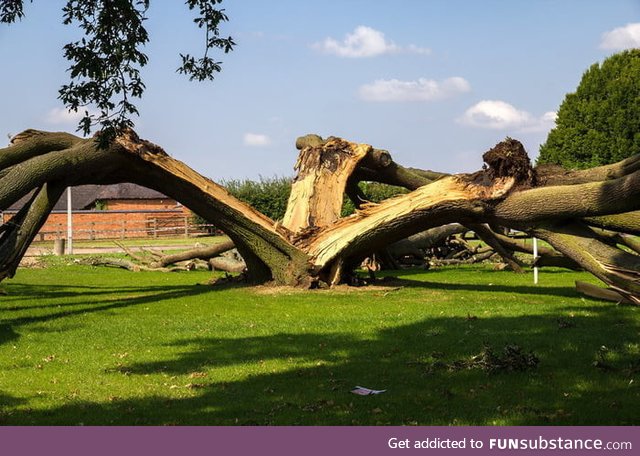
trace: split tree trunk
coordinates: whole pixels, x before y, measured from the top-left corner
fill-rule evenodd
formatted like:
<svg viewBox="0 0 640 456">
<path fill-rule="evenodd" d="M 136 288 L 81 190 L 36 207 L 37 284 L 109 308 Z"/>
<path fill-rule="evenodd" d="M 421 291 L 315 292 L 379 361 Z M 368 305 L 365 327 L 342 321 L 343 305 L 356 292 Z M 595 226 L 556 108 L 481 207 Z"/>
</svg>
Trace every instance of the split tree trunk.
<svg viewBox="0 0 640 456">
<path fill-rule="evenodd" d="M 135 182 L 171 196 L 207 219 L 213 220 L 231 239 L 246 261 L 250 281 L 261 282 L 271 280 L 282 284 L 312 286 L 320 279 L 332 284 L 339 282 L 362 257 L 423 230 L 453 223 L 475 226 L 478 234 L 497 246 L 506 245 L 486 225 L 513 228 L 539 236 L 572 260 L 633 302 L 640 302 L 640 288 L 638 284 L 639 257 L 602 241 L 588 226 L 598 226 L 624 233 L 640 234 L 640 158 L 636 157 L 608 167 L 570 173 L 546 169 L 540 173 L 532 167 L 520 143 L 509 139 L 499 144 L 484 155 L 487 168 L 474 174 L 448 175 L 406 168 L 395 163 L 388 152 L 334 138 L 325 141 L 318 137 L 303 144 L 289 207 L 281 225 L 233 197 L 222 187 L 169 156 L 159 147 L 138 137 L 132 130 L 117 138 L 108 148 L 100 149 L 94 139 L 82 139 L 63 133 L 48 133 L 29 130 L 15 137 L 10 146 L 0 151 L 0 210 L 36 189 L 31 202 L 16 217 L 13 225 L 4 226 L 0 231 L 0 279 L 12 275 L 24 251 L 51 209 L 54 200 L 66 186 L 93 183 Z M 353 186 L 364 176 L 369 180 L 401 185 L 413 191 L 376 204 L 358 201 L 359 210 L 351 217 L 339 218 L 343 195 L 349 191 L 355 198 L 364 199 Z M 509 256 L 509 249 L 505 248 L 501 255 Z"/>
</svg>

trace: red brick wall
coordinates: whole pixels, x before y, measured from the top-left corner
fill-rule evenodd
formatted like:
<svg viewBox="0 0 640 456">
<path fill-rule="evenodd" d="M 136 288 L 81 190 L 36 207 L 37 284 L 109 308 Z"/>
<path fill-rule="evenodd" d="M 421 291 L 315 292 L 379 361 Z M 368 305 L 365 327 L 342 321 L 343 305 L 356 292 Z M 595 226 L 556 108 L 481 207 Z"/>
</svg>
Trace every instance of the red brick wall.
<svg viewBox="0 0 640 456">
<path fill-rule="evenodd" d="M 107 210 L 155 210 L 178 209 L 180 208 L 175 200 L 167 198 L 168 199 L 147 200 L 131 199 L 109 200 L 105 201 Z"/>
</svg>

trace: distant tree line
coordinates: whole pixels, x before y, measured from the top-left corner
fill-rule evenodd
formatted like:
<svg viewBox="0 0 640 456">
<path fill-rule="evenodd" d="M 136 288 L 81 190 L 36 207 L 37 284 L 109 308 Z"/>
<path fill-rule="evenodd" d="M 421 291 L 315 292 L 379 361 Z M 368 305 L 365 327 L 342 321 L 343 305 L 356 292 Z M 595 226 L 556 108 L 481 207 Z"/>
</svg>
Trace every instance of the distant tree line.
<svg viewBox="0 0 640 456">
<path fill-rule="evenodd" d="M 575 92 L 567 94 L 559 109 L 555 128 L 551 130 L 545 143 L 541 146 L 538 164 L 554 164 L 573 169 L 582 169 L 614 163 L 640 153 L 640 49 L 632 49 L 613 55 L 602 62 L 593 64 L 583 75 L 580 83 Z"/>
<path fill-rule="evenodd" d="M 290 196 L 292 177 L 276 177 L 269 178 L 261 177 L 257 180 L 245 179 L 238 179 L 222 181 L 221 184 L 234 196 L 250 205 L 276 222 L 284 217 L 288 200 Z M 399 187 L 373 182 L 361 182 L 359 186 L 370 202 L 378 203 L 394 195 L 406 193 L 406 189 Z M 349 199 L 345 198 L 342 211 L 343 216 L 352 214 L 355 210 L 354 204 Z M 198 216 L 194 216 L 194 221 L 199 224 L 210 223 L 215 225 L 215 221 L 206 221 Z"/>
</svg>

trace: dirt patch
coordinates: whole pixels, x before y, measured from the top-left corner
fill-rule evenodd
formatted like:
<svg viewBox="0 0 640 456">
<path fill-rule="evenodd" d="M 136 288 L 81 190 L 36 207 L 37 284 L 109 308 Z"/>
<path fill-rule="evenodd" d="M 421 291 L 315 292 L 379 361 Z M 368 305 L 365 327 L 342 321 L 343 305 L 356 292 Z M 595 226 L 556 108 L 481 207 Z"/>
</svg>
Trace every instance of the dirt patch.
<svg viewBox="0 0 640 456">
<path fill-rule="evenodd" d="M 328 288 L 309 290 L 301 288 L 289 286 L 283 286 L 267 285 L 253 286 L 252 289 L 256 294 L 265 295 L 286 295 L 313 292 L 313 293 L 330 294 L 349 294 L 356 293 L 379 292 L 383 292 L 387 293 L 397 291 L 404 287 L 381 285 L 359 286 L 352 286 L 344 284 L 338 285 Z"/>
</svg>

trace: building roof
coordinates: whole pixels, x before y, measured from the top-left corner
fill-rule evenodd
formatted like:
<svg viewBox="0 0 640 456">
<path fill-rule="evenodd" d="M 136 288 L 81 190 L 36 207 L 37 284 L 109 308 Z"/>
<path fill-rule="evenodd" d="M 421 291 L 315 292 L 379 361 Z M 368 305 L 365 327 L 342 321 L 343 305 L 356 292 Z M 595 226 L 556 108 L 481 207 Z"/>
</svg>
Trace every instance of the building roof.
<svg viewBox="0 0 640 456">
<path fill-rule="evenodd" d="M 133 199 L 148 200 L 167 199 L 168 197 L 162 193 L 131 183 L 118 183 L 120 184 L 102 185 L 85 185 L 72 187 L 72 210 L 79 210 L 90 209 L 94 207 L 96 201 L 125 199 L 129 200 Z M 66 191 L 53 208 L 54 211 L 63 211 L 67 210 L 67 198 Z M 32 195 L 28 194 L 5 210 L 12 211 L 18 211 L 29 199 Z"/>
</svg>

